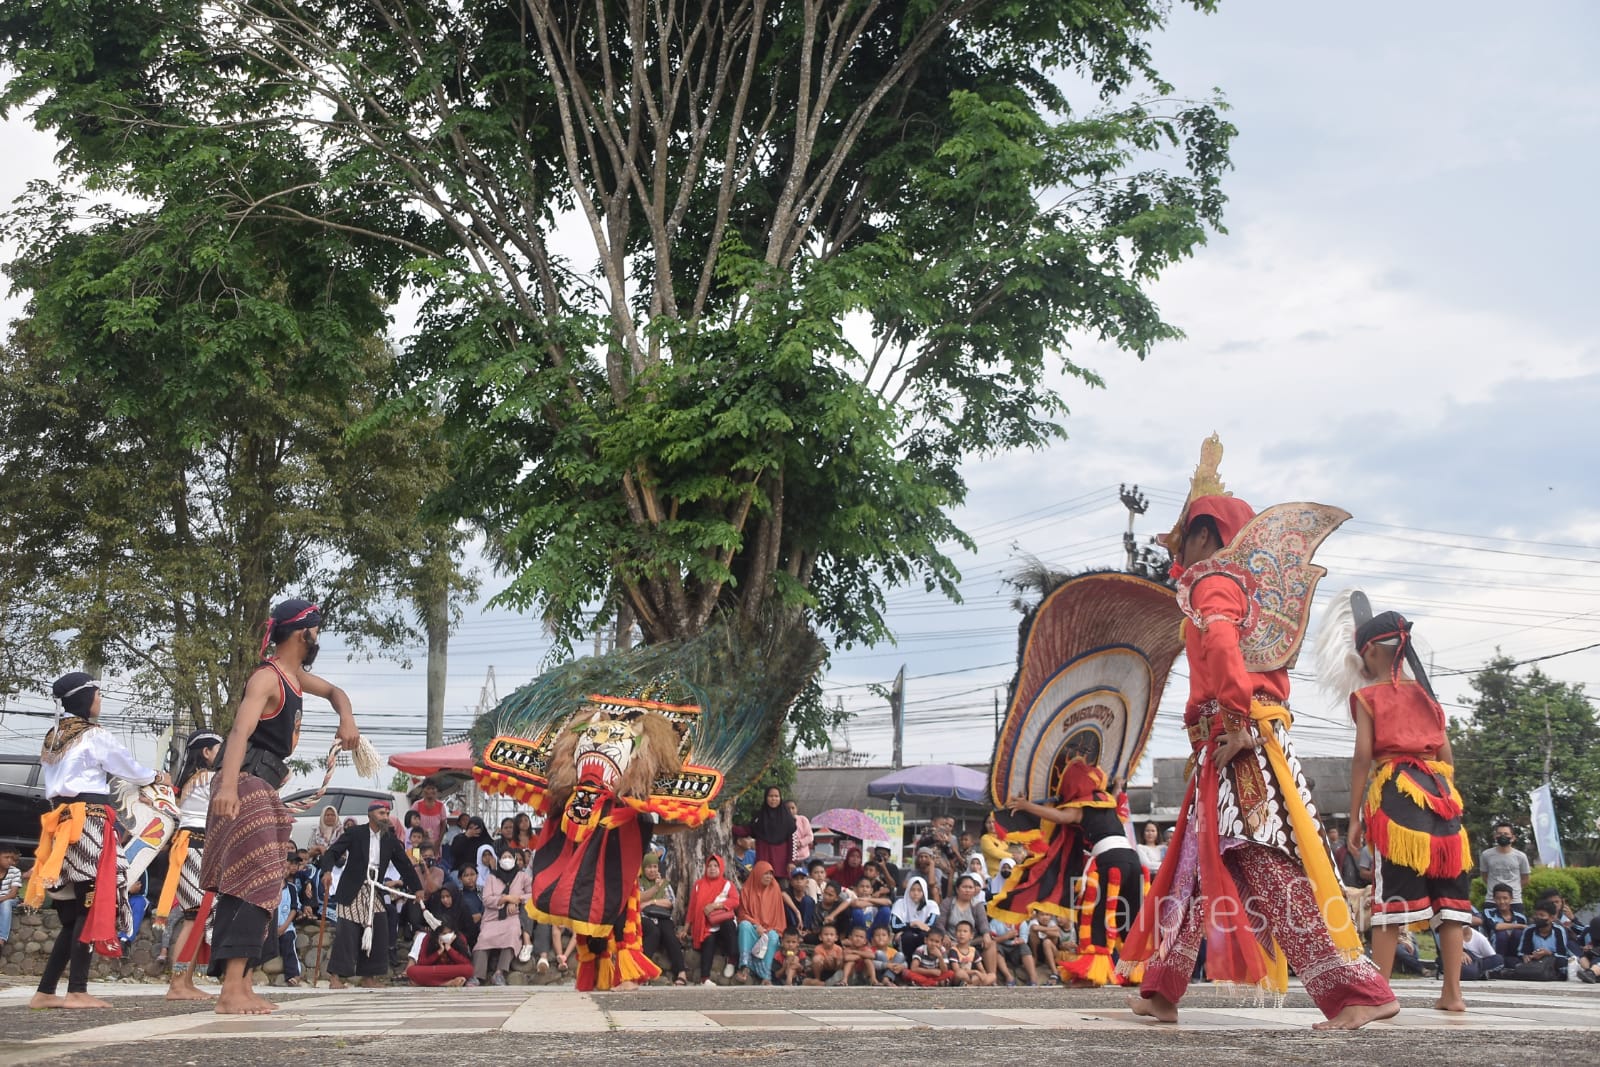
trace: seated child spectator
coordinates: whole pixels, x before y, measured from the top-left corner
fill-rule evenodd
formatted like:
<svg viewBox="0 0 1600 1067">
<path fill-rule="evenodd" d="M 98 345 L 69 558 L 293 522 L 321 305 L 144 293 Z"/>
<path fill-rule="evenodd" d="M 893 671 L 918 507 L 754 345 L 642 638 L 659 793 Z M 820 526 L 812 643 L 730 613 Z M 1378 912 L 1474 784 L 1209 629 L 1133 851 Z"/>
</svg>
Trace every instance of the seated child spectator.
<svg viewBox="0 0 1600 1067">
<path fill-rule="evenodd" d="M 938 923 L 940 912 L 938 905 L 928 898 L 926 881 L 919 875 L 914 875 L 908 880 L 905 894 L 893 904 L 890 914 L 890 928 L 898 938 L 901 951 L 909 958 L 923 942 L 928 932 Z"/>
<path fill-rule="evenodd" d="M 955 925 L 955 947 L 951 950 L 950 957 L 956 984 L 971 986 L 992 986 L 997 982 L 997 976 L 985 966 L 984 955 L 973 941 L 973 926 L 970 921 L 962 920 Z"/>
<path fill-rule="evenodd" d="M 1523 930 L 1517 952 L 1522 963 L 1510 970 L 1506 977 L 1535 981 L 1566 981 L 1570 951 L 1565 931 L 1555 921 L 1556 909 L 1549 901 L 1541 901 L 1534 906 L 1532 925 Z"/>
<path fill-rule="evenodd" d="M 1057 956 L 1061 949 L 1073 946 L 1076 941 L 1056 916 L 1035 907 L 1030 916 L 1030 934 L 1031 944 L 1036 960 L 1044 965 L 1048 979 L 1052 982 L 1058 980 Z"/>
<path fill-rule="evenodd" d="M 1469 928 L 1465 931 L 1462 980 L 1487 980 L 1505 965 L 1505 959 L 1494 951 L 1492 943 L 1480 929 Z"/>
<path fill-rule="evenodd" d="M 429 987 L 461 987 L 473 978 L 474 970 L 472 961 L 458 943 L 460 935 L 447 923 L 442 923 L 438 929 L 428 933 L 424 939 L 416 962 L 406 969 L 406 977 L 413 985 Z"/>
<path fill-rule="evenodd" d="M 1491 894 L 1493 903 L 1483 907 L 1484 931 L 1494 945 L 1496 952 L 1510 960 L 1517 956 L 1523 930 L 1529 925 L 1526 914 L 1513 903 L 1513 890 L 1509 885 L 1501 883 L 1494 886 Z"/>
<path fill-rule="evenodd" d="M 925 941 L 910 957 L 910 963 L 901 976 L 904 981 L 925 987 L 950 985 L 956 974 L 951 965 L 944 932 L 936 927 L 928 931 Z"/>
<path fill-rule="evenodd" d="M 838 943 L 837 927 L 832 922 L 825 922 L 821 929 L 819 942 L 811 954 L 811 976 L 804 984 L 811 985 L 829 984 L 829 980 L 844 967 L 844 947 Z"/>
<path fill-rule="evenodd" d="M 999 860 L 999 868 L 998 873 L 991 877 L 987 889 L 987 896 L 997 896 L 1001 891 L 1007 878 L 1012 874 L 1017 862 L 1009 856 Z"/>
<path fill-rule="evenodd" d="M 0 950 L 10 938 L 14 911 L 22 895 L 22 872 L 18 866 L 19 852 L 14 846 L 0 846 Z"/>
<path fill-rule="evenodd" d="M 989 921 L 991 935 L 996 939 L 999 968 L 999 979 L 1009 984 L 1015 984 L 1020 974 L 1026 978 L 1027 986 L 1038 986 L 1037 968 L 1030 943 L 1032 921 L 1024 921 L 1020 927 L 1013 927 L 1004 921 L 991 917 Z"/>
<path fill-rule="evenodd" d="M 815 923 L 818 905 L 817 901 L 810 893 L 810 880 L 803 866 L 792 869 L 786 888 L 784 904 L 787 918 L 786 930 L 800 934 L 810 929 Z"/>
<path fill-rule="evenodd" d="M 1575 926 L 1572 941 L 1573 948 L 1578 948 L 1579 931 L 1582 930 L 1582 940 L 1581 951 L 1578 962 L 1578 976 L 1584 983 L 1594 983 L 1600 980 L 1600 916 L 1596 916 L 1586 927 Z"/>
<path fill-rule="evenodd" d="M 809 954 L 802 945 L 800 937 L 796 931 L 785 932 L 780 941 L 780 949 L 773 962 L 773 980 L 776 985 L 785 986 L 798 986 L 803 984 L 810 971 L 811 962 Z"/>
<path fill-rule="evenodd" d="M 880 926 L 872 930 L 871 945 L 873 951 L 874 973 L 877 984 L 884 986 L 896 986 L 907 967 L 906 956 L 892 944 L 891 934 L 888 928 Z"/>
<path fill-rule="evenodd" d="M 863 877 L 857 881 L 850 911 L 851 925 L 864 927 L 869 930 L 879 927 L 889 928 L 890 924 L 890 911 L 893 900 L 886 891 L 882 892 L 876 890 L 871 878 Z"/>
<path fill-rule="evenodd" d="M 832 924 L 838 927 L 845 927 L 850 923 L 854 894 L 831 880 L 824 883 L 818 912 L 821 916 L 822 925 Z"/>
<path fill-rule="evenodd" d="M 826 876 L 827 864 L 819 859 L 812 859 L 807 866 L 808 882 L 807 890 L 814 900 L 820 903 L 823 887 L 828 880 Z"/>
<path fill-rule="evenodd" d="M 857 924 L 851 930 L 843 945 L 843 966 L 829 981 L 829 985 L 869 985 L 875 982 L 874 952 L 869 942 L 866 928 Z"/>
<path fill-rule="evenodd" d="M 1427 969 L 1420 959 L 1414 935 L 1410 930 L 1401 930 L 1398 936 L 1394 961 L 1394 971 L 1400 974 L 1421 976 L 1427 974 Z"/>
</svg>

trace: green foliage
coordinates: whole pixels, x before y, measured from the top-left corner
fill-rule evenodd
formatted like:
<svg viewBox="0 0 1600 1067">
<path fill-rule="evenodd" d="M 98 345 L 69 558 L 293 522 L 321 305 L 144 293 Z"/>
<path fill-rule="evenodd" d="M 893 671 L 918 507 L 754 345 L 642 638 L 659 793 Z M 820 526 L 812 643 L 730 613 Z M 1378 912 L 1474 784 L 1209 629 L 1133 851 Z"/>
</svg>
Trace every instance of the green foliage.
<svg viewBox="0 0 1600 1067">
<path fill-rule="evenodd" d="M 1568 869 L 1537 867 L 1531 872 L 1529 885 L 1523 892 L 1524 902 L 1530 911 L 1533 904 L 1542 896 L 1552 891 L 1560 893 L 1564 901 L 1571 903 L 1574 908 L 1579 907 L 1578 898 L 1581 893 L 1581 885 Z"/>
<path fill-rule="evenodd" d="M 1467 827 L 1474 841 L 1488 844 L 1494 822 L 1505 820 L 1516 826 L 1523 845 L 1531 841 L 1530 792 L 1544 782 L 1545 756 L 1549 754 L 1551 791 L 1564 850 L 1571 851 L 1595 847 L 1595 818 L 1600 815 L 1600 727 L 1594 707 L 1578 685 L 1553 681 L 1536 668 L 1520 677 L 1508 657 L 1496 656 L 1471 682 L 1476 695 L 1465 698 L 1472 710 L 1466 719 L 1449 723 L 1449 735 L 1457 766 L 1456 781 L 1465 805 Z"/>
<path fill-rule="evenodd" d="M 913 583 L 954 596 L 957 574 L 945 550 L 966 541 L 947 516 L 966 496 L 959 465 L 970 456 L 1046 445 L 1064 436 L 1055 372 L 1099 382 L 1066 354 L 1079 337 L 1109 342 L 1141 357 L 1178 330 L 1160 317 L 1147 286 L 1219 227 L 1232 133 L 1216 102 L 1172 100 L 1148 44 L 1170 8 L 1161 0 L 847 4 L 818 21 L 801 5 L 686 5 L 668 25 L 613 0 L 591 5 L 402 2 L 129 0 L 104 13 L 72 0 L 41 0 L 0 13 L 0 58 L 13 72 L 0 106 L 32 106 L 37 123 L 60 134 L 70 171 L 97 187 L 147 196 L 179 188 L 172 171 L 247 169 L 242 181 L 191 182 L 191 201 L 242 221 L 337 226 L 362 285 L 387 296 L 414 282 L 426 302 L 406 372 L 444 397 L 454 470 L 436 506 L 477 523 L 514 579 L 502 600 L 538 609 L 564 639 L 624 611 L 651 640 L 691 636 L 729 606 L 757 619 L 769 601 L 810 618 L 840 644 L 884 640 L 884 591 Z M 593 242 L 569 264 L 552 240 L 557 217 Z M 396 390 L 390 410 L 411 409 L 417 390 Z M 131 300 L 119 313 L 136 323 L 148 309 Z"/>
<path fill-rule="evenodd" d="M 117 684 L 149 726 L 226 727 L 245 678 L 257 662 L 261 623 L 272 599 L 290 592 L 316 597 L 336 631 L 356 643 L 390 647 L 413 639 L 405 591 L 428 562 L 429 537 L 449 537 L 415 518 L 445 469 L 437 418 L 423 413 L 355 430 L 376 411 L 395 381 L 395 356 L 376 334 L 385 318 L 370 276 L 350 267 L 348 242 L 324 227 L 252 226 L 228 219 L 214 203 L 182 196 L 142 210 L 90 208 L 52 187 L 36 186 L 12 218 L 23 250 L 6 271 L 32 298 L 0 357 L 0 535 L 13 550 L 0 576 L 7 626 L 7 687 L 36 687 L 49 670 L 85 661 L 128 677 Z M 216 159 L 186 157 L 146 180 L 151 194 L 221 180 Z M 251 162 L 235 158 L 235 181 Z M 276 173 L 283 159 L 258 161 Z"/>
</svg>

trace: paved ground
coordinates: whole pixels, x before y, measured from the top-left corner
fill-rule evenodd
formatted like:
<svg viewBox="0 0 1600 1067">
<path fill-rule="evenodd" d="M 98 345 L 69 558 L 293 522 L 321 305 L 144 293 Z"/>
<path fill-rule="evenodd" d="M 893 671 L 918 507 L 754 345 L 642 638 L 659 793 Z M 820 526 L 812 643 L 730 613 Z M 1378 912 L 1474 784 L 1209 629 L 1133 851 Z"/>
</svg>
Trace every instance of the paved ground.
<svg viewBox="0 0 1600 1067">
<path fill-rule="evenodd" d="M 1432 1012 L 1435 982 L 1399 983 L 1404 1010 L 1397 1019 L 1354 1034 L 1320 1034 L 1308 1029 L 1320 1016 L 1297 989 L 1282 1007 L 1264 1007 L 1209 987 L 1195 987 L 1178 1027 L 1160 1027 L 1134 1019 L 1116 990 L 958 990 L 654 988 L 630 994 L 584 996 L 565 987 L 440 990 L 303 991 L 271 997 L 283 1006 L 270 1017 L 236 1018 L 163 1002 L 158 987 L 118 984 L 91 987 L 114 1006 L 95 1013 L 27 1010 L 28 989 L 0 990 L 0 1064 L 74 1062 L 106 1067 L 150 1067 L 157 1064 L 345 1064 L 374 1058 L 397 1065 L 498 1061 L 615 1062 L 625 1057 L 666 1064 L 755 1059 L 786 1062 L 840 1054 L 894 1063 L 909 1058 L 996 1063 L 1063 1055 L 1204 1064 L 1396 1063 L 1518 1064 L 1546 1058 L 1589 1062 L 1600 1033 L 1600 987 L 1537 987 L 1514 983 L 1472 983 L 1465 1017 Z"/>
</svg>

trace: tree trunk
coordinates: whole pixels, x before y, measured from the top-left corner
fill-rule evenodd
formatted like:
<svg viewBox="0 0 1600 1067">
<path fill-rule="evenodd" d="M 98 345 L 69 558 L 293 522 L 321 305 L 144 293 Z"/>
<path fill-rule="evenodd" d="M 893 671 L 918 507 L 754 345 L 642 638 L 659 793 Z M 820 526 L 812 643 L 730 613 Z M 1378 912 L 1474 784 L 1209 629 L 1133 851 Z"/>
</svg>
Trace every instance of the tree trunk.
<svg viewBox="0 0 1600 1067">
<path fill-rule="evenodd" d="M 447 651 L 449 636 L 449 588 L 447 583 L 441 583 L 432 594 L 429 609 L 425 614 L 428 645 L 427 674 L 426 747 L 433 748 L 444 744 L 443 735 L 444 703 L 447 668 Z"/>
</svg>

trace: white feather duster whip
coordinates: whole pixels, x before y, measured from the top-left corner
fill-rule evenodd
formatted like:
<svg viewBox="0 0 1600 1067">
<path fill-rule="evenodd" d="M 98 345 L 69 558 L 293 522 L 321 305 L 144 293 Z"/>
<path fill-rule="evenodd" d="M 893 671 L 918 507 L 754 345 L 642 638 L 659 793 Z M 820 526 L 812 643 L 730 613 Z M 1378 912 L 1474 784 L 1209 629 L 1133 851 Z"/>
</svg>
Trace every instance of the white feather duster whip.
<svg viewBox="0 0 1600 1067">
<path fill-rule="evenodd" d="M 1343 706 L 1348 706 L 1350 695 L 1370 682 L 1363 674 L 1363 661 L 1355 646 L 1356 621 L 1352 603 L 1353 590 L 1344 590 L 1336 595 L 1323 615 L 1317 646 L 1318 680 L 1320 686 Z"/>
</svg>

